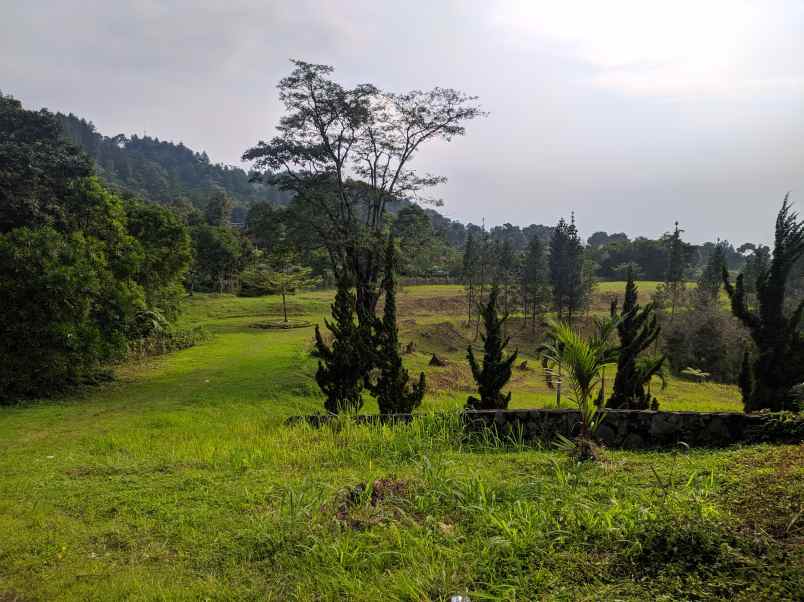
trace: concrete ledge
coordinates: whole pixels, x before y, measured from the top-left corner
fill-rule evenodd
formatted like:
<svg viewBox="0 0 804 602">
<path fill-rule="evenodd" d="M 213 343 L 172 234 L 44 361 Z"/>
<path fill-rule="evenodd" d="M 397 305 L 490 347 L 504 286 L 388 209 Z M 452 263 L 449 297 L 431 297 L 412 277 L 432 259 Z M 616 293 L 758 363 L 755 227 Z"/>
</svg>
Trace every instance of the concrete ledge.
<svg viewBox="0 0 804 602">
<path fill-rule="evenodd" d="M 720 447 L 738 443 L 749 443 L 762 441 L 800 443 L 802 429 L 781 431 L 773 427 L 774 414 L 674 412 L 629 410 L 609 410 L 597 433 L 598 438 L 606 447 L 629 449 L 672 448 L 682 443 L 692 447 Z M 578 434 L 580 415 L 576 409 L 514 409 L 513 410 L 465 411 L 460 414 L 466 432 L 492 431 L 498 436 L 548 444 L 555 440 L 558 434 L 571 438 Z M 390 415 L 356 415 L 351 418 L 359 424 L 408 423 L 418 415 L 408 414 Z M 285 422 L 290 425 L 305 422 L 315 427 L 320 427 L 336 419 L 334 415 L 293 416 Z M 799 424 L 804 425 L 804 417 Z"/>
</svg>

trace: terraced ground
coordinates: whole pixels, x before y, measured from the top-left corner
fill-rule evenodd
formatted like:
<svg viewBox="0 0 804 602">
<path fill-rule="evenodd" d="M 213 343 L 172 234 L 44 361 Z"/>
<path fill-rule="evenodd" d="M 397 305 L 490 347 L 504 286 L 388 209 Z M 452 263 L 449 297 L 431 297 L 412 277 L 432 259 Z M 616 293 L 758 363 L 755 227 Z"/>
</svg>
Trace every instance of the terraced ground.
<svg viewBox="0 0 804 602">
<path fill-rule="evenodd" d="M 437 413 L 408 426 L 367 428 L 344 423 L 319 431 L 282 425 L 285 416 L 321 410 L 321 399 L 313 380 L 312 329 L 262 330 L 252 325 L 280 316 L 279 299 L 197 295 L 189 302 L 184 324 L 206 326 L 212 339 L 186 351 L 119 367 L 116 382 L 64 398 L 0 409 L 0 600 L 441 600 L 453 593 L 467 593 L 475 600 L 797 600 L 804 589 L 803 524 L 804 446 L 767 446 L 666 453 L 608 451 L 604 463 L 577 466 L 556 451 L 461 438 L 453 413 Z M 460 408 L 471 386 L 462 355 L 474 332 L 466 326 L 460 286 L 408 287 L 399 297 L 402 341 L 415 341 L 416 352 L 404 356 L 410 370 L 425 369 L 430 387 L 422 412 Z M 658 394 L 664 409 L 740 410 L 735 388 L 673 380 Z M 510 332 L 529 366 L 513 378 L 514 407 L 548 406 L 554 402 L 532 355 L 539 338 L 513 321 Z M 291 299 L 291 316 L 317 322 L 327 314 L 331 292 L 305 293 Z M 607 295 L 623 286 L 602 286 L 592 311 L 604 311 Z M 432 352 L 448 359 L 447 367 L 427 367 Z M 364 411 L 377 410 L 368 398 Z"/>
</svg>

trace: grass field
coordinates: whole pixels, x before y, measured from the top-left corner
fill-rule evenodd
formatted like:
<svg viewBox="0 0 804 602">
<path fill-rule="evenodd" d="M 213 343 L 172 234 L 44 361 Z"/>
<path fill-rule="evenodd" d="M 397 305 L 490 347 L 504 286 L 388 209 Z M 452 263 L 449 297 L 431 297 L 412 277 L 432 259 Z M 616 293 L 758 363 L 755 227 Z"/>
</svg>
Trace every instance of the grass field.
<svg viewBox="0 0 804 602">
<path fill-rule="evenodd" d="M 462 440 L 453 414 L 436 414 L 407 426 L 367 428 L 344 423 L 319 431 L 281 426 L 285 416 L 322 410 L 309 351 L 313 329 L 259 330 L 251 325 L 280 315 L 279 299 L 198 295 L 190 301 L 183 322 L 203 325 L 214 335 L 208 342 L 178 353 L 118 368 L 118 381 L 62 399 L 0 409 L 0 600 L 441 600 L 453 593 L 467 593 L 475 600 L 796 600 L 803 590 L 802 517 L 804 446 L 765 446 L 671 453 L 609 452 L 598 465 L 575 466 L 558 452 L 492 441 Z M 405 289 L 399 300 L 402 340 L 416 342 L 417 352 L 404 357 L 410 369 L 424 368 L 432 351 L 449 359 L 445 368 L 426 368 L 431 388 L 422 411 L 459 408 L 471 387 L 462 357 L 472 333 L 464 324 L 461 287 L 434 286 Z M 735 388 L 674 380 L 659 395 L 663 409 L 739 410 Z M 554 401 L 537 369 L 517 371 L 512 386 L 515 407 L 550 405 Z M 314 292 L 292 298 L 291 315 L 319 322 L 328 310 L 331 292 Z M 511 332 L 532 368 L 536 367 L 532 334 Z M 377 410 L 369 400 L 364 411 Z"/>
</svg>

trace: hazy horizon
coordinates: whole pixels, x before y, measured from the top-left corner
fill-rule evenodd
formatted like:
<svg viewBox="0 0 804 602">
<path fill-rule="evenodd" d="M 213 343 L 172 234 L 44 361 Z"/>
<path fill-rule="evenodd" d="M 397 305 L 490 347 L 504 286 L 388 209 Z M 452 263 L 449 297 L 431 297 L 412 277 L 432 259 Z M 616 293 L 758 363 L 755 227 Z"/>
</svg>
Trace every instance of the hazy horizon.
<svg viewBox="0 0 804 602">
<path fill-rule="evenodd" d="M 654 237 L 670 229 L 678 219 L 689 241 L 768 241 L 783 195 L 790 189 L 795 206 L 804 211 L 804 41 L 804 3 L 791 0 L 752 2 L 581 2 L 409 2 L 403 6 L 361 2 L 258 3 L 234 0 L 221 5 L 185 2 L 10 2 L 0 27 L 0 49 L 9 60 L 0 65 L 0 90 L 21 100 L 27 107 L 74 113 L 93 122 L 102 134 L 146 134 L 206 151 L 213 161 L 239 165 L 242 151 L 270 135 L 282 112 L 275 86 L 291 69 L 291 57 L 335 66 L 335 78 L 347 85 L 369 82 L 393 91 L 446 86 L 478 96 L 489 117 L 469 124 L 466 136 L 425 149 L 415 160 L 415 168 L 450 178 L 436 193 L 446 202 L 439 212 L 465 223 L 553 224 L 572 210 L 585 237 L 599 230 Z"/>
</svg>

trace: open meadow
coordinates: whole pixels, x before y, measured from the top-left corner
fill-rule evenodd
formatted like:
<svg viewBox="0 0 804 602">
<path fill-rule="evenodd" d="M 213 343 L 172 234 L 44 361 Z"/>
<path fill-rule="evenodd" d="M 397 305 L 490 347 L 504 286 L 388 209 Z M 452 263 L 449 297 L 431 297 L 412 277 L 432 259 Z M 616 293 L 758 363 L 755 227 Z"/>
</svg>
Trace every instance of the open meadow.
<svg viewBox="0 0 804 602">
<path fill-rule="evenodd" d="M 417 348 L 404 359 L 411 371 L 426 370 L 429 388 L 421 411 L 429 415 L 409 425 L 359 428 L 345 421 L 321 430 L 282 426 L 288 416 L 322 411 L 322 398 L 313 378 L 312 329 L 264 330 L 252 326 L 281 316 L 279 298 L 194 295 L 182 319 L 184 326 L 203 325 L 211 334 L 209 340 L 187 350 L 118 367 L 116 381 L 65 398 L 0 409 L 0 597 L 1 601 L 70 599 L 207 600 L 443 600 L 459 592 L 476 600 L 796 600 L 804 589 L 802 569 L 804 446 L 761 446 L 667 452 L 607 452 L 603 463 L 577 465 L 560 452 L 508 442 L 462 438 L 456 423 L 458 411 L 473 387 L 463 354 L 474 333 L 467 327 L 461 286 L 409 286 L 398 296 L 400 337 Z M 740 411 L 736 387 L 672 380 L 657 395 L 664 410 Z M 528 366 L 514 372 L 512 407 L 551 407 L 555 395 L 545 386 L 535 353 L 536 339 L 514 319 L 509 331 Z M 333 293 L 324 291 L 299 294 L 289 300 L 291 317 L 322 323 Z M 601 285 L 591 311 L 600 311 L 621 283 Z M 432 352 L 447 360 L 447 367 L 427 367 Z M 376 404 L 367 396 L 363 412 L 376 413 Z"/>
</svg>

